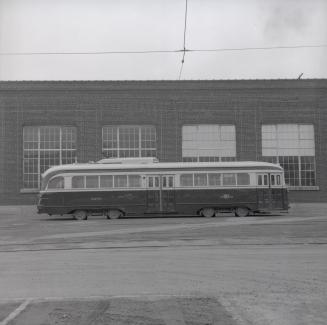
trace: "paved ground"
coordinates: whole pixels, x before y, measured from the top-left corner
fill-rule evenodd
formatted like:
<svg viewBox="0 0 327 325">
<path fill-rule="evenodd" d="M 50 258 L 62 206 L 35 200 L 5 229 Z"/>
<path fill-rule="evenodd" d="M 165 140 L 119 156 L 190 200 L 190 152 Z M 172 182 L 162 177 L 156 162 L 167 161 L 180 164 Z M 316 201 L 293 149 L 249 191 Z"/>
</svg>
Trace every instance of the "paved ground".
<svg viewBox="0 0 327 325">
<path fill-rule="evenodd" d="M 77 222 L 67 217 L 51 217 L 37 215 L 31 207 L 0 207 L 0 325 L 15 324 L 37 325 L 42 324 L 253 324 L 327 324 L 327 204 L 296 204 L 288 215 L 258 216 L 243 218 L 223 217 L 206 219 L 197 217 L 143 218 L 112 220 L 96 217 L 84 222 Z"/>
</svg>

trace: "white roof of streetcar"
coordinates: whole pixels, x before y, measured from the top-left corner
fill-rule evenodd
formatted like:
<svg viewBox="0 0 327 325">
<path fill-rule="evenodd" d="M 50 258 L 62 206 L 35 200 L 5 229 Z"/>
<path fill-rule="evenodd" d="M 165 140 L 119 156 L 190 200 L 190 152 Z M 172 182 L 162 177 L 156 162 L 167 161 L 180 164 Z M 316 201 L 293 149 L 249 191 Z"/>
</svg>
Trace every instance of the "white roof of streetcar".
<svg viewBox="0 0 327 325">
<path fill-rule="evenodd" d="M 214 162 L 154 162 L 154 159 L 140 159 L 127 158 L 125 159 L 104 159 L 97 162 L 68 164 L 51 167 L 43 173 L 42 177 L 50 176 L 48 175 L 63 172 L 85 171 L 83 172 L 99 170 L 105 171 L 108 170 L 127 170 L 140 169 L 144 170 L 171 169 L 169 170 L 176 169 L 177 170 L 182 168 L 185 169 L 210 168 L 237 169 L 245 168 L 246 169 L 250 168 L 259 169 L 273 169 L 282 171 L 283 169 L 280 165 L 266 162 L 250 161 Z"/>
</svg>

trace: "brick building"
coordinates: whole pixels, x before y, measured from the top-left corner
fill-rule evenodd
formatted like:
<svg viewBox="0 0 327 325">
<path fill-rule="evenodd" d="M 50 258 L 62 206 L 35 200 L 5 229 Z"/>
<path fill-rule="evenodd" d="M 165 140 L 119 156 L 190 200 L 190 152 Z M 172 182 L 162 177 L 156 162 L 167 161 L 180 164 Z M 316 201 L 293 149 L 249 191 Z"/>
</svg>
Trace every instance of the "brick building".
<svg viewBox="0 0 327 325">
<path fill-rule="evenodd" d="M 104 157 L 123 157 L 156 156 L 161 161 L 202 161 L 261 160 L 279 162 L 285 169 L 287 182 L 290 186 L 290 201 L 325 202 L 327 197 L 327 80 L 239 80 L 217 81 L 32 81 L 0 82 L 0 204 L 35 204 L 41 173 L 50 166 L 62 163 L 96 161 Z"/>
</svg>

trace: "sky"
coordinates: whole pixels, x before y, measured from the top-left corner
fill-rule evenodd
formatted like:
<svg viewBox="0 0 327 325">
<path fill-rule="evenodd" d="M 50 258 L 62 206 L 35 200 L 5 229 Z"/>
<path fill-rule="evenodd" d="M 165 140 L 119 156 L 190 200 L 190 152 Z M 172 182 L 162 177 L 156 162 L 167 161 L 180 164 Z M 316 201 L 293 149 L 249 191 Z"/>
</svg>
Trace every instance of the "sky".
<svg viewBox="0 0 327 325">
<path fill-rule="evenodd" d="M 139 54 L 57 54 L 11 55 L 15 53 L 62 53 L 118 51 L 171 51 L 184 49 L 185 0 L 5 0 L 0 0 L 0 80 L 157 80 L 240 79 L 295 79 L 303 72 L 302 78 L 327 78 L 327 0 L 188 0 L 185 40 L 185 48 L 193 50 L 231 49 L 285 46 L 324 45 L 324 47 L 262 50 L 243 50 L 208 52 L 186 52 L 181 75 L 182 52 Z"/>
</svg>

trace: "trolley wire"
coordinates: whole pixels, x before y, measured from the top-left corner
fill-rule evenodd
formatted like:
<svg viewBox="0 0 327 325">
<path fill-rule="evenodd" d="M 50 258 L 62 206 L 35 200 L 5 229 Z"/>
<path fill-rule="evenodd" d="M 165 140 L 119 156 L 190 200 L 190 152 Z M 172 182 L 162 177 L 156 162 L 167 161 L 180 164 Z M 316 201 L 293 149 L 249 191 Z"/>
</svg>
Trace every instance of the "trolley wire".
<svg viewBox="0 0 327 325">
<path fill-rule="evenodd" d="M 18 56 L 57 55 L 99 55 L 122 54 L 149 54 L 172 53 L 182 53 L 185 55 L 186 52 L 217 52 L 240 51 L 262 51 L 267 50 L 290 49 L 294 49 L 317 48 L 326 48 L 327 44 L 319 44 L 317 45 L 300 45 L 278 46 L 256 47 L 223 48 L 209 49 L 186 49 L 186 48 L 174 50 L 151 50 L 129 51 L 88 51 L 80 52 L 76 51 L 72 52 L 66 51 L 68 52 L 0 52 L 0 56 Z M 184 60 L 184 55 L 183 57 L 182 63 Z"/>
<path fill-rule="evenodd" d="M 183 44 L 183 55 L 181 63 L 181 66 L 179 74 L 179 81 L 181 78 L 182 72 L 185 60 L 185 54 L 187 50 L 186 49 L 186 37 L 187 19 L 187 14 L 188 0 L 185 0 L 185 10 L 184 27 Z"/>
</svg>

